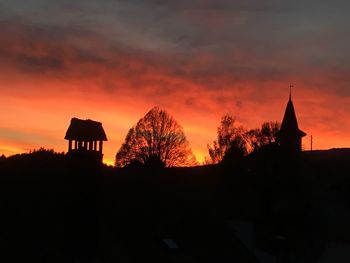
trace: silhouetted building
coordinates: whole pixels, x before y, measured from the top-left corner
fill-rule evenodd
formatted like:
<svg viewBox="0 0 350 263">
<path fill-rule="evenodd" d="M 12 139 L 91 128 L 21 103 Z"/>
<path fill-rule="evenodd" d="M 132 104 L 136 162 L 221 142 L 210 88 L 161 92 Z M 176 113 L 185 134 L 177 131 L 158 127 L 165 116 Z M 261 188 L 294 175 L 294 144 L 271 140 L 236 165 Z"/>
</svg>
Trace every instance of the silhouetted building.
<svg viewBox="0 0 350 263">
<path fill-rule="evenodd" d="M 89 119 L 87 120 L 83 120 L 76 118 L 72 118 L 70 125 L 66 133 L 65 138 L 68 142 L 68 154 L 82 156 L 97 158 L 97 160 L 102 161 L 103 153 L 103 141 L 107 141 L 107 138 L 101 122 L 94 121 Z"/>
<path fill-rule="evenodd" d="M 299 129 L 297 120 L 293 104 L 291 97 L 291 92 L 289 98 L 284 115 L 281 127 L 281 129 L 276 133 L 277 141 L 280 147 L 291 153 L 297 153 L 301 152 L 302 148 L 302 138 L 307 134 Z"/>
</svg>

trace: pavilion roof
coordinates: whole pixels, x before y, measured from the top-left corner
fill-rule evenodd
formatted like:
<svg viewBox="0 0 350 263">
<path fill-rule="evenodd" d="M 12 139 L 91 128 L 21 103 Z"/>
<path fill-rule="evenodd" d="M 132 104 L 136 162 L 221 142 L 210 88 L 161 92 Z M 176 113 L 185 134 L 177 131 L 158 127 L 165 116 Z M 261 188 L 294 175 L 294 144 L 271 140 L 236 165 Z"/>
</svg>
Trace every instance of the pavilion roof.
<svg viewBox="0 0 350 263">
<path fill-rule="evenodd" d="M 66 141 L 67 140 L 72 140 L 93 141 L 97 141 L 101 140 L 103 141 L 107 141 L 107 138 L 101 122 L 94 121 L 89 119 L 85 120 L 83 120 L 76 118 L 72 118 L 71 121 L 70 126 L 69 126 L 65 136 Z"/>
</svg>

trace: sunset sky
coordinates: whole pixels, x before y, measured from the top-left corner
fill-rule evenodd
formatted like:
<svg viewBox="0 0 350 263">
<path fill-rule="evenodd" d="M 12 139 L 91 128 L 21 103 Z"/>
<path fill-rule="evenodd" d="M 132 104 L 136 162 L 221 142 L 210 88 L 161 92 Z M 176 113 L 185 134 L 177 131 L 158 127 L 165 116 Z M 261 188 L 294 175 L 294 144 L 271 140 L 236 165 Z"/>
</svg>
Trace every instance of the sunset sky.
<svg viewBox="0 0 350 263">
<path fill-rule="evenodd" d="M 58 1 L 42 0 L 0 0 L 0 154 L 10 155 L 43 147 L 60 151 L 67 151 L 67 142 L 63 139 L 71 118 L 92 119 L 102 122 L 108 138 L 104 148 L 105 162 L 113 164 L 115 155 L 130 128 L 153 106 L 158 106 L 171 114 L 183 128 L 198 161 L 202 162 L 207 154 L 207 144 L 216 139 L 216 130 L 222 115 L 228 113 L 236 117 L 239 123 L 249 128 L 255 128 L 265 121 L 281 121 L 289 94 L 289 85 L 293 84 L 293 99 L 300 128 L 308 134 L 303 141 L 305 150 L 310 148 L 310 135 L 314 135 L 314 149 L 326 149 L 336 147 L 350 147 L 350 15 L 350 1 L 332 0 L 287 1 L 275 0 L 171 0 L 62 0 Z"/>
</svg>

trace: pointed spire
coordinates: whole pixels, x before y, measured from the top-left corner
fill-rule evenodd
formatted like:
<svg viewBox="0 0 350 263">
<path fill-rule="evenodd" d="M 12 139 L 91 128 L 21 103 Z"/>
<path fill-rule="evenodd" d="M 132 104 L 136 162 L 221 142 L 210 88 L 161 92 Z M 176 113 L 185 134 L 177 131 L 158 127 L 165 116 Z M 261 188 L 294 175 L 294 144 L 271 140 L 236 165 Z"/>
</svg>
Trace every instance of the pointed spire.
<svg viewBox="0 0 350 263">
<path fill-rule="evenodd" d="M 287 104 L 283 119 L 281 126 L 281 131 L 282 131 L 290 133 L 290 132 L 293 133 L 299 130 L 296 116 L 293 103 L 290 96 L 289 100 Z"/>
<path fill-rule="evenodd" d="M 282 146 L 295 152 L 300 152 L 301 150 L 301 138 L 305 136 L 307 134 L 305 133 L 299 129 L 297 120 L 292 99 L 292 84 L 288 87 L 290 88 L 289 99 L 285 111 L 280 130 L 278 131 L 276 135 L 278 139 L 280 146 Z"/>
</svg>

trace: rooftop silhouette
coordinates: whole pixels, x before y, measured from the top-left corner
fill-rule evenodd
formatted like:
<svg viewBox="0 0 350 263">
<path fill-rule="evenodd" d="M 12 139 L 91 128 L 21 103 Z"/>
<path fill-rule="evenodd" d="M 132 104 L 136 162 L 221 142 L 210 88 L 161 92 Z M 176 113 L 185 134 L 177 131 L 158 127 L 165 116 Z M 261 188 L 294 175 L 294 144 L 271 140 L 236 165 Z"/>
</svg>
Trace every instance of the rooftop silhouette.
<svg viewBox="0 0 350 263">
<path fill-rule="evenodd" d="M 71 121 L 70 125 L 66 133 L 65 138 L 65 139 L 69 140 L 90 141 L 107 141 L 107 138 L 101 122 L 94 121 L 89 119 L 85 120 L 83 120 L 76 118 L 72 118 Z"/>
</svg>

